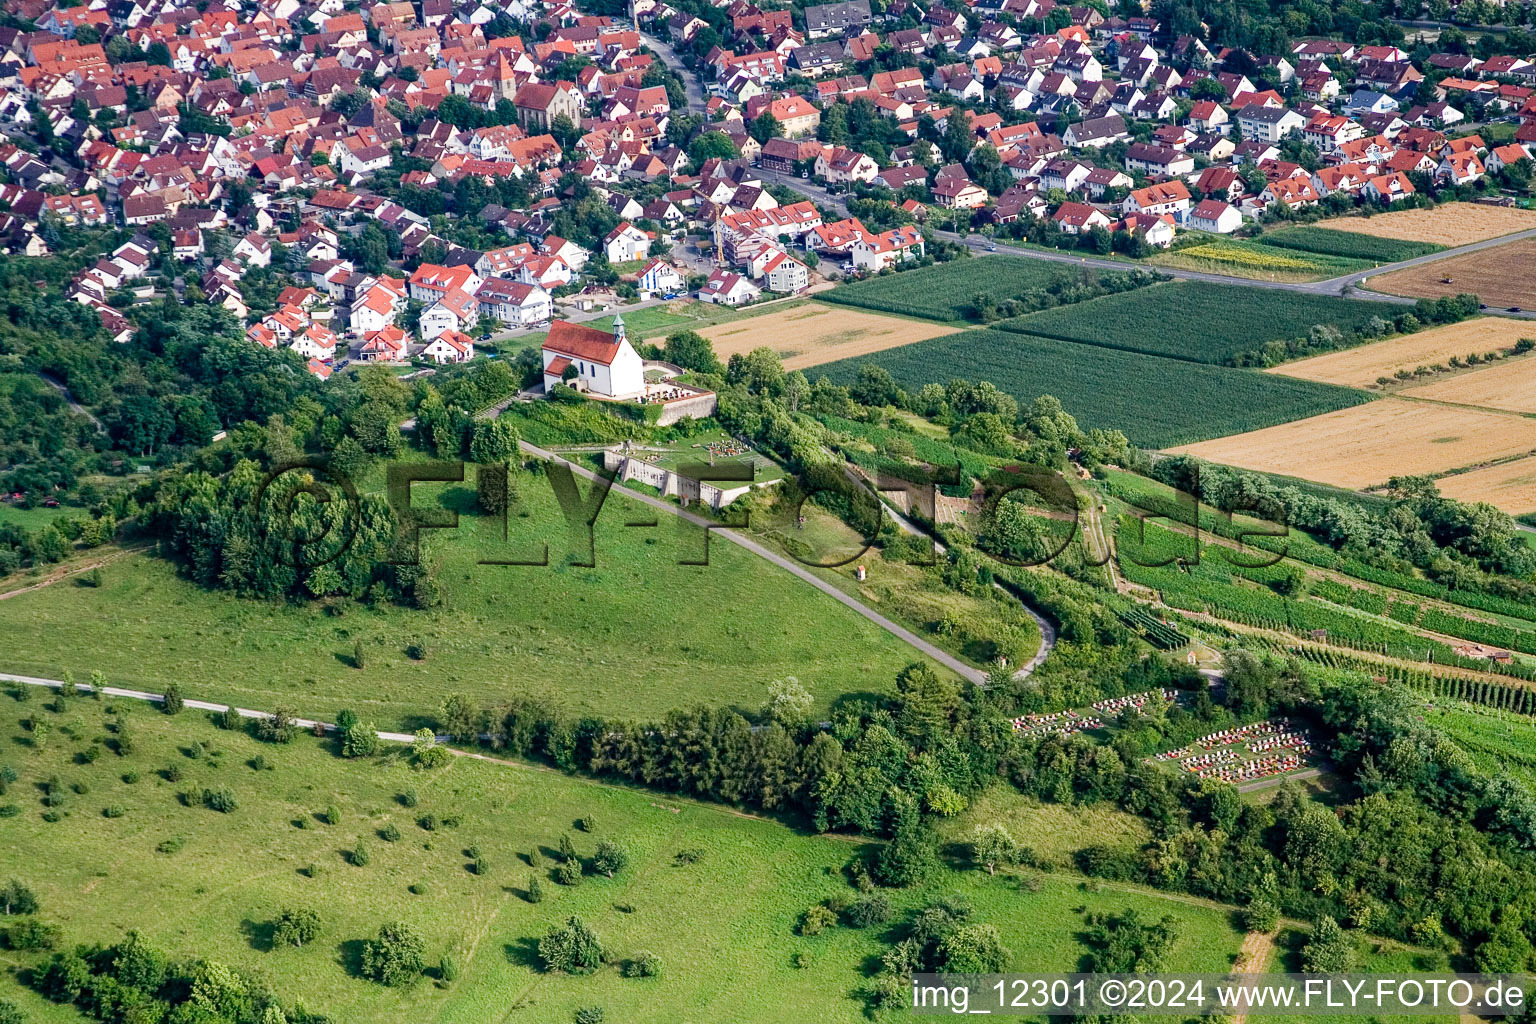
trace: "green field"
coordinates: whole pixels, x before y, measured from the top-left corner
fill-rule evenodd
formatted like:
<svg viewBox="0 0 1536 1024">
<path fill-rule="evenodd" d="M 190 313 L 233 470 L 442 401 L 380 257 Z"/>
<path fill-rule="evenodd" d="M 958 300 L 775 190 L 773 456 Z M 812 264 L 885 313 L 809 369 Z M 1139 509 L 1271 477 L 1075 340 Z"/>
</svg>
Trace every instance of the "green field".
<svg viewBox="0 0 1536 1024">
<path fill-rule="evenodd" d="M 835 894 L 855 895 L 839 872 L 864 846 L 844 838 L 810 835 L 722 808 L 584 780 L 533 767 L 461 759 L 433 772 L 414 771 L 396 752 L 358 763 L 335 758 L 331 743 L 303 735 L 284 747 L 214 728 L 196 711 L 171 718 L 131 701 L 110 702 L 131 721 L 134 752 L 79 764 L 78 756 L 107 732 L 105 705 L 81 696 L 56 716 L 37 694 L 29 704 L 0 703 L 4 758 L 22 777 L 0 801 L 20 809 L 0 822 L 0 859 L 39 895 L 42 920 L 61 925 L 65 944 L 120 941 L 131 926 L 175 958 L 207 956 L 266 981 L 287 1006 L 299 1000 L 341 1024 L 410 1021 L 456 1024 L 569 1022 L 579 1007 L 603 1006 L 610 1022 L 863 1022 L 864 965 L 886 948 L 878 932 L 836 927 L 812 939 L 793 933 L 805 908 Z M 997 925 L 1017 970 L 1073 970 L 1083 952 L 1084 912 L 1122 912 L 1175 919 L 1169 970 L 1226 970 L 1241 941 L 1224 908 L 1138 889 L 1088 883 L 1066 872 L 1019 877 L 947 869 L 925 889 L 890 892 L 898 915 L 943 894 L 958 893 L 974 904 L 976 920 Z M 580 914 L 619 959 L 647 949 L 662 958 L 660 978 L 627 980 L 612 966 L 584 978 L 544 975 L 534 964 L 532 941 L 571 913 Z M 404 920 L 421 934 L 431 966 L 448 952 L 461 968 L 458 981 L 387 988 L 354 975 L 359 944 L 391 920 Z M 569 889 L 547 878 L 561 834 L 571 832 L 579 855 L 590 856 L 599 838 L 612 838 L 629 853 L 629 865 L 612 880 L 596 875 Z M 303 948 L 271 949 L 269 923 L 281 909 L 308 906 L 321 916 L 320 937 Z M 9 969 L 0 980 L 0 998 L 16 1000 L 34 1024 L 76 1024 L 84 1018 L 23 988 Z M 88 791 L 66 795 L 63 821 L 44 822 L 37 783 L 53 774 Z M 239 805 L 229 814 L 180 803 L 179 791 L 227 787 Z M 523 855 L 542 847 L 544 900 L 535 906 L 523 899 L 531 872 Z M 41 750 L 17 721 L 33 713 L 55 725 Z M 344 859 L 361 835 L 371 854 L 365 868 Z M 479 846 L 490 871 L 471 874 L 464 850 Z M 416 823 L 424 813 L 461 821 L 426 832 Z M 40 955 L 8 952 L 8 967 L 32 966 Z M 592 834 L 574 830 L 573 819 L 591 814 L 598 824 Z M 342 823 L 324 825 L 316 815 L 334 804 Z M 697 862 L 680 866 L 675 855 L 686 848 L 701 851 Z M 178 853 L 156 852 L 162 841 L 185 839 Z M 398 798 L 414 789 L 420 804 L 408 810 Z M 183 781 L 170 783 L 160 773 L 177 765 Z M 398 827 L 400 840 L 386 843 L 378 831 Z M 102 816 L 112 803 L 126 810 L 120 818 Z M 1008 818 L 1027 837 L 1028 817 Z M 258 754 L 272 770 L 251 769 Z"/>
<path fill-rule="evenodd" d="M 817 294 L 817 300 L 942 321 L 965 321 L 968 317 L 973 297 L 983 293 L 998 303 L 1048 289 L 1065 287 L 1079 282 L 1096 287 L 1100 278 L 1122 276 L 1055 261 L 1005 256 L 989 256 L 972 259 L 963 259 L 858 282 Z"/>
<path fill-rule="evenodd" d="M 24 509 L 8 503 L 0 503 L 0 525 L 13 524 L 31 530 L 36 530 L 55 520 L 72 514 L 83 519 L 90 518 L 86 510 L 62 505 L 53 509 L 41 506 Z"/>
<path fill-rule="evenodd" d="M 463 513 L 458 530 L 423 532 L 423 558 L 438 563 L 446 604 L 427 612 L 390 606 L 269 604 L 208 591 L 178 577 L 170 562 L 132 555 L 106 568 L 100 589 L 60 584 L 0 602 L 4 670 L 55 677 L 67 667 L 83 680 L 99 668 L 116 684 L 155 690 L 176 679 L 187 694 L 262 708 L 282 702 L 304 713 L 327 716 L 351 703 L 382 727 L 402 726 L 437 707 L 445 694 L 459 690 L 486 704 L 526 690 L 561 700 L 570 710 L 639 717 L 700 701 L 756 712 L 771 680 L 793 674 L 825 705 L 843 693 L 888 689 L 898 669 L 918 656 L 910 647 L 788 573 L 718 537 L 709 544 L 709 566 L 677 565 L 703 555 L 703 531 L 610 494 L 596 525 L 596 569 L 566 565 L 569 536 L 546 477 L 527 475 L 520 488 L 528 518 L 509 517 L 510 542 L 502 544 L 499 522 L 468 514 L 476 507 L 468 486 L 414 488 L 416 506 L 443 505 Z M 478 560 L 536 557 L 543 541 L 549 544 L 549 567 L 478 565 Z M 402 652 L 415 639 L 427 645 L 427 659 L 414 662 Z M 364 669 L 351 667 L 354 643 L 366 651 Z M 625 527 L 626 522 L 655 520 L 657 527 Z"/>
<path fill-rule="evenodd" d="M 1332 324 L 1349 333 L 1374 317 L 1390 316 L 1393 310 L 1379 303 L 1270 289 L 1180 280 L 1016 318 L 998 325 L 1003 330 L 1212 364 L 1226 363 L 1239 354 L 1256 350 L 1269 341 L 1305 336 L 1313 325 Z"/>
<path fill-rule="evenodd" d="M 1055 395 L 1084 428 L 1118 428 L 1140 446 L 1163 448 L 1261 428 L 1358 404 L 1371 398 L 1365 392 L 1250 371 L 1157 357 L 1110 347 L 1091 346 L 997 330 L 965 332 L 819 367 L 836 383 L 851 384 L 861 366 L 872 362 L 890 371 L 902 386 L 914 393 L 925 384 L 957 377 L 989 381 L 1026 403 L 1043 394 Z M 1167 286 L 1113 298 L 1140 301 Z"/>
<path fill-rule="evenodd" d="M 1361 233 L 1306 226 L 1292 226 L 1265 233 L 1255 240 L 1264 245 L 1304 252 L 1350 258 L 1376 263 L 1390 263 L 1443 251 L 1444 246 L 1433 243 L 1383 238 Z"/>
</svg>

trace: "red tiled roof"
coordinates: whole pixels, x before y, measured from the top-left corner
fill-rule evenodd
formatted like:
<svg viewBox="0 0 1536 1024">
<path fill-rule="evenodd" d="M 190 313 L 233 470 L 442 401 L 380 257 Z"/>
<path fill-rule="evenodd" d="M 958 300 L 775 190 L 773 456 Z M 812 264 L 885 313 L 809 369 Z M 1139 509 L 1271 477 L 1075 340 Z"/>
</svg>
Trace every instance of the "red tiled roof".
<svg viewBox="0 0 1536 1024">
<path fill-rule="evenodd" d="M 563 320 L 554 320 L 542 347 L 568 356 L 587 360 L 609 366 L 620 350 L 612 335 L 608 332 Z"/>
</svg>

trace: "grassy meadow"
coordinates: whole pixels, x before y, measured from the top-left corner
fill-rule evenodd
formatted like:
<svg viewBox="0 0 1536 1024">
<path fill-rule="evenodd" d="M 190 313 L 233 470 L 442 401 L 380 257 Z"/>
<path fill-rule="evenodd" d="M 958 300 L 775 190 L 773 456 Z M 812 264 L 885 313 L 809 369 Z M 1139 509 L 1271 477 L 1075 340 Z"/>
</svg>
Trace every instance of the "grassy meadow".
<svg viewBox="0 0 1536 1024">
<path fill-rule="evenodd" d="M 569 1021 L 579 1007 L 603 1006 L 610 1020 L 645 1022 L 861 1022 L 865 962 L 885 948 L 878 933 L 838 927 L 811 939 L 794 934 L 799 915 L 811 904 L 850 890 L 840 871 L 864 847 L 848 837 L 817 836 L 727 809 L 599 783 L 529 766 L 460 758 L 431 773 L 412 770 L 397 749 L 360 762 L 336 758 L 332 743 L 301 734 L 289 745 L 266 745 L 241 732 L 219 731 L 197 711 L 170 718 L 138 702 L 74 698 L 60 714 L 38 693 L 27 704 L 0 697 L 0 763 L 15 766 L 21 778 L 0 801 L 18 809 L 0 820 L 0 860 L 39 895 L 42 919 L 62 926 L 65 942 L 116 942 L 132 927 L 175 957 L 211 957 L 269 982 L 287 1005 L 298 1000 L 344 1024 L 392 1020 L 461 1024 Z M 1242 940 L 1222 908 L 1139 890 L 1087 883 L 1066 872 L 995 877 L 947 868 L 927 888 L 890 893 L 898 913 L 956 891 L 974 903 L 977 920 L 998 925 L 1017 970 L 1074 970 L 1082 953 L 1083 912 L 1126 910 L 1173 917 L 1178 935 L 1170 969 L 1212 971 L 1226 969 Z M 618 959 L 649 949 L 662 959 L 660 978 L 626 980 L 611 966 L 590 977 L 546 976 L 533 963 L 536 937 L 572 913 L 581 915 Z M 386 988 L 356 976 L 359 944 L 391 920 L 405 920 L 421 934 L 432 966 L 446 952 L 461 966 L 458 981 Z M 560 835 L 569 832 L 583 857 L 604 837 L 622 844 L 630 864 L 613 879 L 589 875 L 579 887 L 561 887 L 547 877 Z M 36 1024 L 78 1022 L 75 1010 L 52 1005 L 20 985 L 15 973 L 40 961 L 39 955 L 7 952 L 0 997 L 16 1001 Z M 978 810 L 1008 821 L 1022 837 L 1048 830 L 1065 858 L 1072 839 L 1057 810 L 1001 799 Z M 303 948 L 271 948 L 270 923 L 282 908 L 309 906 L 321 916 L 321 935 Z M 104 740 L 117 716 L 127 717 L 135 744 L 127 757 L 104 750 L 89 764 L 81 755 Z M 63 821 L 44 822 L 38 782 L 56 774 L 69 786 Z M 238 806 L 228 814 L 180 803 L 181 790 L 229 788 Z M 541 848 L 544 901 L 527 903 L 528 851 Z M 54 726 L 41 747 L 20 720 L 34 715 Z M 477 846 L 490 868 L 483 876 L 468 871 L 467 848 Z M 346 861 L 361 836 L 371 855 L 364 868 Z M 572 827 L 584 815 L 596 819 L 591 834 Z M 337 826 L 318 819 L 330 805 L 340 812 Z M 677 853 L 699 850 L 697 862 L 679 865 Z M 432 832 L 417 823 L 427 813 L 440 819 Z M 388 843 L 378 834 L 392 824 L 401 838 Z M 183 842 L 176 852 L 158 852 L 166 839 Z M 119 818 L 102 815 L 112 803 L 125 809 Z M 400 799 L 409 790 L 419 802 L 410 809 Z M 174 764 L 181 781 L 163 777 Z"/>
<path fill-rule="evenodd" d="M 779 568 L 717 537 L 708 545 L 708 566 L 679 566 L 679 560 L 703 558 L 703 531 L 610 494 L 595 527 L 595 569 L 569 565 L 570 537 L 546 478 L 530 474 L 521 479 L 522 515 L 508 517 L 509 543 L 501 542 L 500 521 L 475 515 L 474 493 L 465 485 L 416 487 L 416 506 L 442 505 L 462 513 L 458 530 L 422 532 L 423 559 L 438 566 L 446 603 L 426 611 L 389 606 L 264 603 L 203 589 L 179 577 L 171 563 L 146 555 L 130 555 L 105 568 L 99 589 L 61 583 L 0 602 L 5 670 L 54 677 L 67 668 L 82 680 L 99 668 L 116 685 L 156 690 L 175 679 L 187 695 L 263 708 L 283 703 L 305 714 L 328 716 L 349 705 L 383 728 L 409 727 L 454 691 L 488 704 L 522 692 L 560 699 L 570 710 L 638 718 L 699 701 L 756 712 L 771 680 L 793 674 L 814 694 L 823 710 L 841 694 L 889 690 L 897 670 L 920 655 L 891 635 Z M 547 540 L 549 566 L 480 565 L 482 559 L 537 558 Z M 413 641 L 426 645 L 427 658 L 415 662 L 403 652 Z M 357 644 L 365 651 L 362 668 L 352 664 Z"/>
</svg>

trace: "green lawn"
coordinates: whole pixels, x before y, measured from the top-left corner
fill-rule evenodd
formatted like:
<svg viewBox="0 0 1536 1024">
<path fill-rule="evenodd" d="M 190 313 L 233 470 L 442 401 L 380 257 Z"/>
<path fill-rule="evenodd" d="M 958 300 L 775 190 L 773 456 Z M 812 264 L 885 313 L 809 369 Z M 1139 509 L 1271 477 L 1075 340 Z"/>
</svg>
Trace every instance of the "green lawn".
<svg viewBox="0 0 1536 1024">
<path fill-rule="evenodd" d="M 55 676 L 68 667 L 82 680 L 98 668 L 117 684 L 157 690 L 174 678 L 187 694 L 265 708 L 281 702 L 304 712 L 327 716 L 352 703 L 383 727 L 409 725 L 415 716 L 433 711 L 447 692 L 461 691 L 486 704 L 526 692 L 561 698 L 568 708 L 636 718 L 699 701 L 756 712 L 770 680 L 793 674 L 826 706 L 845 692 L 889 691 L 896 671 L 919 655 L 889 634 L 783 570 L 717 537 L 709 545 L 709 566 L 677 565 L 703 556 L 703 530 L 610 494 L 596 525 L 596 569 L 566 565 L 569 537 L 546 477 L 528 475 L 520 483 L 528 518 L 509 518 L 510 543 L 502 544 L 499 522 L 467 514 L 475 505 L 468 487 L 414 489 L 416 506 L 444 505 L 465 512 L 457 531 L 424 531 L 424 558 L 438 562 L 447 604 L 431 611 L 349 605 L 333 616 L 320 605 L 267 604 L 204 590 L 178 577 L 169 562 L 132 555 L 109 566 L 100 589 L 58 584 L 0 603 L 4 670 Z M 547 540 L 549 567 L 478 565 L 477 560 L 536 557 Z M 413 639 L 426 643 L 429 657 L 418 663 L 402 652 Z M 350 666 L 356 642 L 365 645 L 365 668 Z M 661 516 L 656 527 L 625 526 Z"/>
<path fill-rule="evenodd" d="M 38 529 L 57 519 L 73 514 L 80 518 L 89 518 L 89 514 L 83 509 L 62 505 L 53 509 L 40 506 L 23 509 L 9 503 L 0 503 L 0 525 L 13 524 L 32 530 Z"/>
<path fill-rule="evenodd" d="M 19 815 L 0 819 L 0 860 L 39 894 L 43 919 L 63 926 L 65 942 L 116 942 L 132 927 L 175 957 L 209 957 L 266 980 L 288 1005 L 299 999 L 343 1024 L 401 1021 L 478 1024 L 489 1021 L 568 1022 L 577 1008 L 598 1005 L 625 1024 L 709 1021 L 853 1024 L 863 1020 L 863 964 L 884 949 L 876 934 L 839 927 L 812 939 L 793 934 L 803 909 L 835 894 L 853 895 L 839 871 L 861 848 L 845 838 L 814 836 L 733 811 L 524 767 L 461 759 L 431 774 L 414 771 L 388 750 L 372 762 L 347 762 L 332 756 L 331 743 L 303 735 L 287 746 L 262 745 L 243 733 L 220 732 L 194 711 L 172 719 L 133 702 L 114 702 L 131 719 L 135 751 L 78 765 L 75 756 L 106 731 L 104 705 L 78 697 L 61 716 L 44 709 L 41 694 L 28 703 L 0 702 L 0 757 L 23 777 L 0 802 L 19 805 Z M 1172 915 L 1178 936 L 1168 968 L 1212 972 L 1227 968 L 1241 941 L 1223 909 L 1048 873 L 1023 886 L 1018 877 L 946 870 L 924 890 L 892 892 L 898 912 L 955 891 L 975 904 L 977 920 L 997 924 L 1019 970 L 1072 970 L 1079 963 L 1084 910 Z M 572 912 L 581 915 L 619 958 L 650 949 L 664 962 L 658 980 L 625 979 L 611 967 L 589 977 L 547 976 L 532 963 L 532 941 Z M 428 981 L 393 990 L 353 976 L 358 943 L 398 918 L 422 934 L 430 963 L 450 952 L 462 971 L 451 988 Z M 588 857 L 600 837 L 623 844 L 631 864 L 615 878 L 590 877 L 573 889 L 543 880 L 544 902 L 527 904 L 525 851 L 541 846 L 546 876 L 562 832 Z M 321 936 L 306 948 L 270 950 L 267 924 L 283 907 L 315 908 L 322 920 Z M 30 993 L 6 971 L 0 990 L 42 1024 L 83 1019 Z M 89 790 L 67 796 L 65 821 L 45 823 L 35 783 L 54 773 Z M 239 807 L 228 815 L 178 802 L 181 789 L 232 789 Z M 17 721 L 32 713 L 56 723 L 44 749 L 34 748 Z M 423 813 L 462 818 L 457 827 L 425 831 L 415 823 Z M 471 874 L 463 850 L 477 845 L 491 866 L 488 876 Z M 343 858 L 362 834 L 371 853 L 368 867 L 354 867 Z M 340 809 L 341 825 L 323 825 L 314 816 L 330 804 Z M 572 820 L 590 814 L 598 823 L 593 835 L 573 830 Z M 159 843 L 179 836 L 186 844 L 176 854 L 157 853 Z M 702 850 L 696 864 L 677 866 L 678 850 Z M 375 835 L 389 823 L 404 834 L 392 844 Z M 37 962 L 32 954 L 5 953 L 11 967 Z M 106 819 L 100 809 L 115 802 L 127 809 L 123 817 Z M 174 785 L 158 774 L 174 763 L 184 776 Z M 397 797 L 415 789 L 420 805 L 408 810 Z M 257 773 L 249 764 L 259 753 L 273 768 Z M 130 767 L 141 774 L 135 785 L 120 780 Z M 797 952 L 808 954 L 807 967 L 791 966 Z M 300 871 L 319 864 L 317 879 Z"/>
</svg>

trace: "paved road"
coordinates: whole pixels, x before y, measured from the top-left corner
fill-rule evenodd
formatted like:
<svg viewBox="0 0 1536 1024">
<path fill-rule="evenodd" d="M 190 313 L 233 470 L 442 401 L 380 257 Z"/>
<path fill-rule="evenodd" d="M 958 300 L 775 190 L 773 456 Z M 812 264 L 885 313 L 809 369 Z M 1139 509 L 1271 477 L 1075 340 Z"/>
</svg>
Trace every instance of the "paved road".
<svg viewBox="0 0 1536 1024">
<path fill-rule="evenodd" d="M 56 378 L 46 373 L 39 372 L 38 376 L 59 393 L 65 400 L 71 410 L 89 419 L 95 426 L 98 431 L 105 432 L 104 424 L 92 413 L 85 407 L 75 400 L 67 386 Z"/>
<path fill-rule="evenodd" d="M 993 582 L 996 588 L 1019 602 L 1024 611 L 1034 620 L 1041 634 L 1041 644 L 1034 656 L 1012 674 L 1014 680 L 1025 680 L 1044 662 L 1056 645 L 1057 635 L 1054 624 L 1026 602 L 1014 595 L 999 583 Z M 931 537 L 927 533 L 890 504 L 884 495 L 870 487 L 871 492 L 881 501 L 885 513 L 889 515 L 902 532 L 921 537 Z M 869 482 L 856 474 L 846 462 L 843 471 L 849 479 L 863 487 L 870 488 Z M 946 546 L 935 538 L 931 538 L 935 553 L 946 552 Z"/>
<path fill-rule="evenodd" d="M 185 699 L 184 704 L 187 708 L 220 712 L 231 710 L 243 718 L 254 719 L 268 719 L 273 717 L 271 713 L 200 700 Z M 107 696 L 163 703 L 164 695 L 145 691 L 106 686 L 101 691 Z M 0 672 L 0 681 L 58 689 L 67 685 L 64 681 Z M 412 743 L 415 737 L 411 734 L 380 731 L 375 734 L 382 740 L 405 743 Z M 319 723 L 326 731 L 336 731 L 334 724 L 299 718 L 293 718 L 292 722 L 297 728 L 312 729 Z M 90 694 L 94 692 L 94 687 L 77 683 L 73 685 L 77 693 Z"/>
<path fill-rule="evenodd" d="M 1111 270 L 1126 271 L 1140 266 L 1174 278 L 1323 295 L 1341 295 L 1348 289 L 1355 289 L 1350 297 L 1391 304 L 1412 305 L 1416 299 L 1359 289 L 1368 278 L 1453 257 L 1536 236 L 1535 228 L 1418 257 L 1316 282 L 1292 282 L 1270 281 L 1094 257 L 1071 252 L 1019 247 L 977 235 L 962 235 L 937 229 L 933 233 L 944 240 L 1002 254 Z M 843 198 L 829 193 L 815 182 L 781 172 L 759 169 L 762 179 L 793 189 L 817 203 L 846 217 L 847 207 Z M 1517 313 L 1492 308 L 1488 311 L 1519 318 L 1536 319 L 1536 311 L 1524 310 Z"/>
<path fill-rule="evenodd" d="M 641 31 L 640 35 L 643 43 L 661 57 L 664 63 L 682 78 L 688 102 L 687 109 L 689 113 L 703 116 L 707 99 L 697 76 L 681 59 L 672 45 L 648 33 Z"/>
<path fill-rule="evenodd" d="M 711 528 L 709 533 L 731 542 L 793 574 L 840 603 L 856 612 L 940 664 L 973 683 L 982 684 L 986 679 L 985 673 L 965 663 L 865 605 L 809 571 L 802 565 L 773 551 L 737 532 L 659 498 L 629 489 L 616 482 L 611 485 L 611 490 L 648 506 L 665 511 L 697 526 Z M 527 442 L 519 442 L 522 450 L 538 458 L 563 463 L 576 475 L 590 481 L 605 480 L 595 472 Z"/>
</svg>

